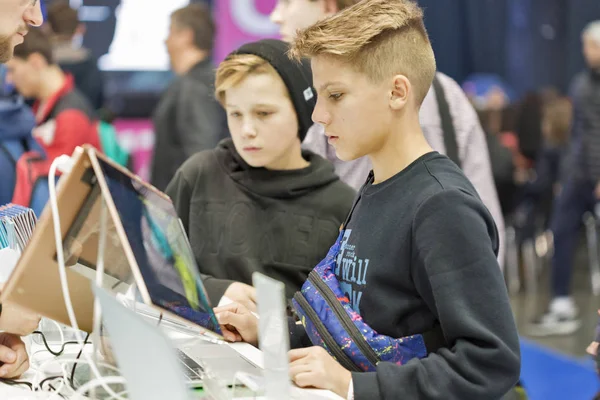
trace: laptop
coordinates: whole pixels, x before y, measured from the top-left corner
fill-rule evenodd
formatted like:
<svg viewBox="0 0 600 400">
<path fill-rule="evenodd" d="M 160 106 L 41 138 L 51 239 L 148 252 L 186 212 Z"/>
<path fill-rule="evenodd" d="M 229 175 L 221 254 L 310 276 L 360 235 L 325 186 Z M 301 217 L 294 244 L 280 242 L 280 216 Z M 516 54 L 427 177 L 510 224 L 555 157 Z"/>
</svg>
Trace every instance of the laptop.
<svg viewBox="0 0 600 400">
<path fill-rule="evenodd" d="M 104 273 L 103 288 L 113 291 L 135 283 L 145 304 L 167 317 L 187 326 L 193 326 L 203 338 L 214 343 L 224 343 L 221 330 L 201 280 L 189 242 L 171 200 L 165 195 L 133 174 L 109 160 L 89 145 L 75 150 L 71 171 L 60 179 L 57 196 L 69 286 L 74 309 L 79 328 L 87 332 L 93 331 L 93 312 L 94 296 L 89 283 L 94 280 L 99 249 L 101 207 L 106 206 L 108 217 L 105 230 Z M 0 298 L 2 302 L 13 302 L 64 324 L 70 325 L 63 298 L 56 259 L 56 249 L 51 211 L 47 205 L 41 216 L 32 238 L 8 280 Z M 201 373 L 206 367 L 206 360 L 211 359 L 210 366 L 217 373 L 231 369 L 256 372 L 257 368 L 228 345 L 208 346 L 181 347 L 181 356 L 189 366 L 189 373 L 201 385 Z"/>
<path fill-rule="evenodd" d="M 128 398 L 135 399 L 154 400 L 173 399 L 182 400 L 191 398 L 191 392 L 185 384 L 182 364 L 179 361 L 169 340 L 157 327 L 152 325 L 134 312 L 126 308 L 109 292 L 92 284 L 93 289 L 102 309 L 103 319 L 120 372 L 127 382 Z"/>
</svg>

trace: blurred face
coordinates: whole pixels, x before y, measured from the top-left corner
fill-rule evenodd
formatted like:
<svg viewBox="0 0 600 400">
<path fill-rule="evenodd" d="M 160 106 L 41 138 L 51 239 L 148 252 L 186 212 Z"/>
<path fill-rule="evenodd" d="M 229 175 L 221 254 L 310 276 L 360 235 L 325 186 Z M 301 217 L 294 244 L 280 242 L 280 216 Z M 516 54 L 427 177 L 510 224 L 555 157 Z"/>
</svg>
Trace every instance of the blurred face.
<svg viewBox="0 0 600 400">
<path fill-rule="evenodd" d="M 2 0 L 0 3 L 0 63 L 6 63 L 13 55 L 13 51 L 15 46 L 23 42 L 23 38 L 27 32 L 29 25 L 34 26 L 40 26 L 43 21 L 39 0 Z"/>
<path fill-rule="evenodd" d="M 181 28 L 172 18 L 171 20 L 168 37 L 165 41 L 168 53 L 171 59 L 176 55 L 183 51 L 188 47 L 190 39 L 190 34 L 189 29 Z"/>
<path fill-rule="evenodd" d="M 583 39 L 583 54 L 587 64 L 591 68 L 600 68 L 600 43 L 593 38 L 589 35 L 584 35 L 582 41 Z"/>
<path fill-rule="evenodd" d="M 389 105 L 391 92 L 385 83 L 377 84 L 370 82 L 366 76 L 355 71 L 340 61 L 324 56 L 319 56 L 312 59 L 313 82 L 318 94 L 316 106 L 312 116 L 313 121 L 323 124 L 329 143 L 335 148 L 338 158 L 344 161 L 350 161 L 366 155 L 376 153 L 385 143 L 388 137 L 393 120 L 393 113 Z"/>
<path fill-rule="evenodd" d="M 8 83 L 14 84 L 17 91 L 23 96 L 27 98 L 36 98 L 41 82 L 40 64 L 38 65 L 40 61 L 35 53 L 26 60 L 16 57 L 9 60 L 6 64 L 7 70 L 6 79 Z"/>
<path fill-rule="evenodd" d="M 279 77 L 272 74 L 263 73 L 249 76 L 237 85 L 231 88 L 225 92 L 225 108 L 227 112 L 228 124 L 236 149 L 246 163 L 253 167 L 263 167 L 274 170 L 297 169 L 302 161 L 300 142 L 298 135 L 299 126 L 296 113 L 283 82 Z"/>
<path fill-rule="evenodd" d="M 271 20 L 279 26 L 282 39 L 287 42 L 292 42 L 296 34 L 297 30 L 301 30 L 310 26 L 329 15 L 338 10 L 328 10 L 328 5 L 326 0 L 278 0 L 276 5 L 271 14 Z"/>
</svg>

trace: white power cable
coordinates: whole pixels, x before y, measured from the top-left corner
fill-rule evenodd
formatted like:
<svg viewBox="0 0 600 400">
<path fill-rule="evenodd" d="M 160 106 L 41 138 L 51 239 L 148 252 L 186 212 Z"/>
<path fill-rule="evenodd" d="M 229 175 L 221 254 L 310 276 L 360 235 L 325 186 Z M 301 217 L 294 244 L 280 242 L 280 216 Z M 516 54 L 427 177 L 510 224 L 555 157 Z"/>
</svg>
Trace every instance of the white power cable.
<svg viewBox="0 0 600 400">
<path fill-rule="evenodd" d="M 73 399 L 86 398 L 82 396 L 89 391 L 99 386 L 103 387 L 107 384 L 125 384 L 126 382 L 125 378 L 121 377 L 104 377 L 92 380 L 83 385 L 76 391 L 72 397 Z M 108 393 L 114 398 L 122 398 L 116 394 Z"/>
<path fill-rule="evenodd" d="M 84 341 L 81 335 L 76 319 L 72 303 L 68 284 L 63 250 L 62 237 L 56 191 L 56 185 L 55 178 L 57 169 L 59 165 L 70 169 L 72 161 L 70 157 L 66 155 L 62 155 L 54 160 L 51 165 L 48 178 L 49 188 L 49 201 L 52 213 L 56 246 L 58 267 L 62 290 L 68 316 L 72 327 L 74 328 L 77 341 L 82 348 L 84 347 Z M 92 358 L 84 351 L 83 356 L 89 364 L 90 368 L 97 379 L 91 382 L 99 383 L 108 394 L 119 400 L 126 400 L 120 396 L 107 385 L 115 379 L 103 378 Z M 81 388 L 92 388 L 97 386 L 89 386 L 85 385 Z"/>
</svg>

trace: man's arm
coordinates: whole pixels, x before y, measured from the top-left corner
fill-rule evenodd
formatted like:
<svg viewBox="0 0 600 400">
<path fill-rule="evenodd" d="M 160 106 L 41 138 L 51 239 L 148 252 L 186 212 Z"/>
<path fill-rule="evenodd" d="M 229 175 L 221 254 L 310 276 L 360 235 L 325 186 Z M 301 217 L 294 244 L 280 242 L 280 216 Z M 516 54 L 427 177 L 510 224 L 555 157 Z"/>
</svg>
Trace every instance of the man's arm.
<svg viewBox="0 0 600 400">
<path fill-rule="evenodd" d="M 447 346 L 423 359 L 414 359 L 402 366 L 390 363 L 380 363 L 374 373 L 353 373 L 355 399 L 411 399 L 432 400 L 499 399 L 518 382 L 520 371 L 520 352 L 517 332 L 504 282 L 493 249 L 497 241 L 497 233 L 490 214 L 476 197 L 457 190 L 448 190 L 433 196 L 422 204 L 413 222 L 413 255 L 412 272 L 417 291 L 440 323 Z"/>
<path fill-rule="evenodd" d="M 222 135 L 223 123 L 224 116 L 223 111 L 215 100 L 212 92 L 205 86 L 197 82 L 192 82 L 184 81 L 181 85 L 177 103 L 176 117 L 177 133 L 180 143 L 188 158 L 200 151 L 214 148 L 217 144 Z"/>
</svg>

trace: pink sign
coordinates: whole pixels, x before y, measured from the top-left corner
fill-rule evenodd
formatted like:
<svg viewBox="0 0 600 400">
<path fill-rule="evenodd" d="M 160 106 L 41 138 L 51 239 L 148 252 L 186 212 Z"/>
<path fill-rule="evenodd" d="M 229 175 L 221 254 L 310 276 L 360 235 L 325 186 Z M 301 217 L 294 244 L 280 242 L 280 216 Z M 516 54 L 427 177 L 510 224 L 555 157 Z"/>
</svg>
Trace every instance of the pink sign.
<svg viewBox="0 0 600 400">
<path fill-rule="evenodd" d="M 131 155 L 133 164 L 131 171 L 140 176 L 143 180 L 148 181 L 150 176 L 150 165 L 152 157 L 154 144 L 154 138 L 153 125 L 151 120 L 139 119 L 123 119 L 114 121 L 114 126 L 118 136 L 118 140 L 122 147 L 126 149 Z"/>
<path fill-rule="evenodd" d="M 236 49 L 245 43 L 258 40 L 265 38 L 279 38 L 279 32 L 278 27 L 270 21 L 269 16 L 276 4 L 276 0 L 220 0 L 215 2 L 215 20 L 217 28 L 217 33 L 215 53 L 215 62 L 220 62 L 232 51 Z"/>
</svg>

